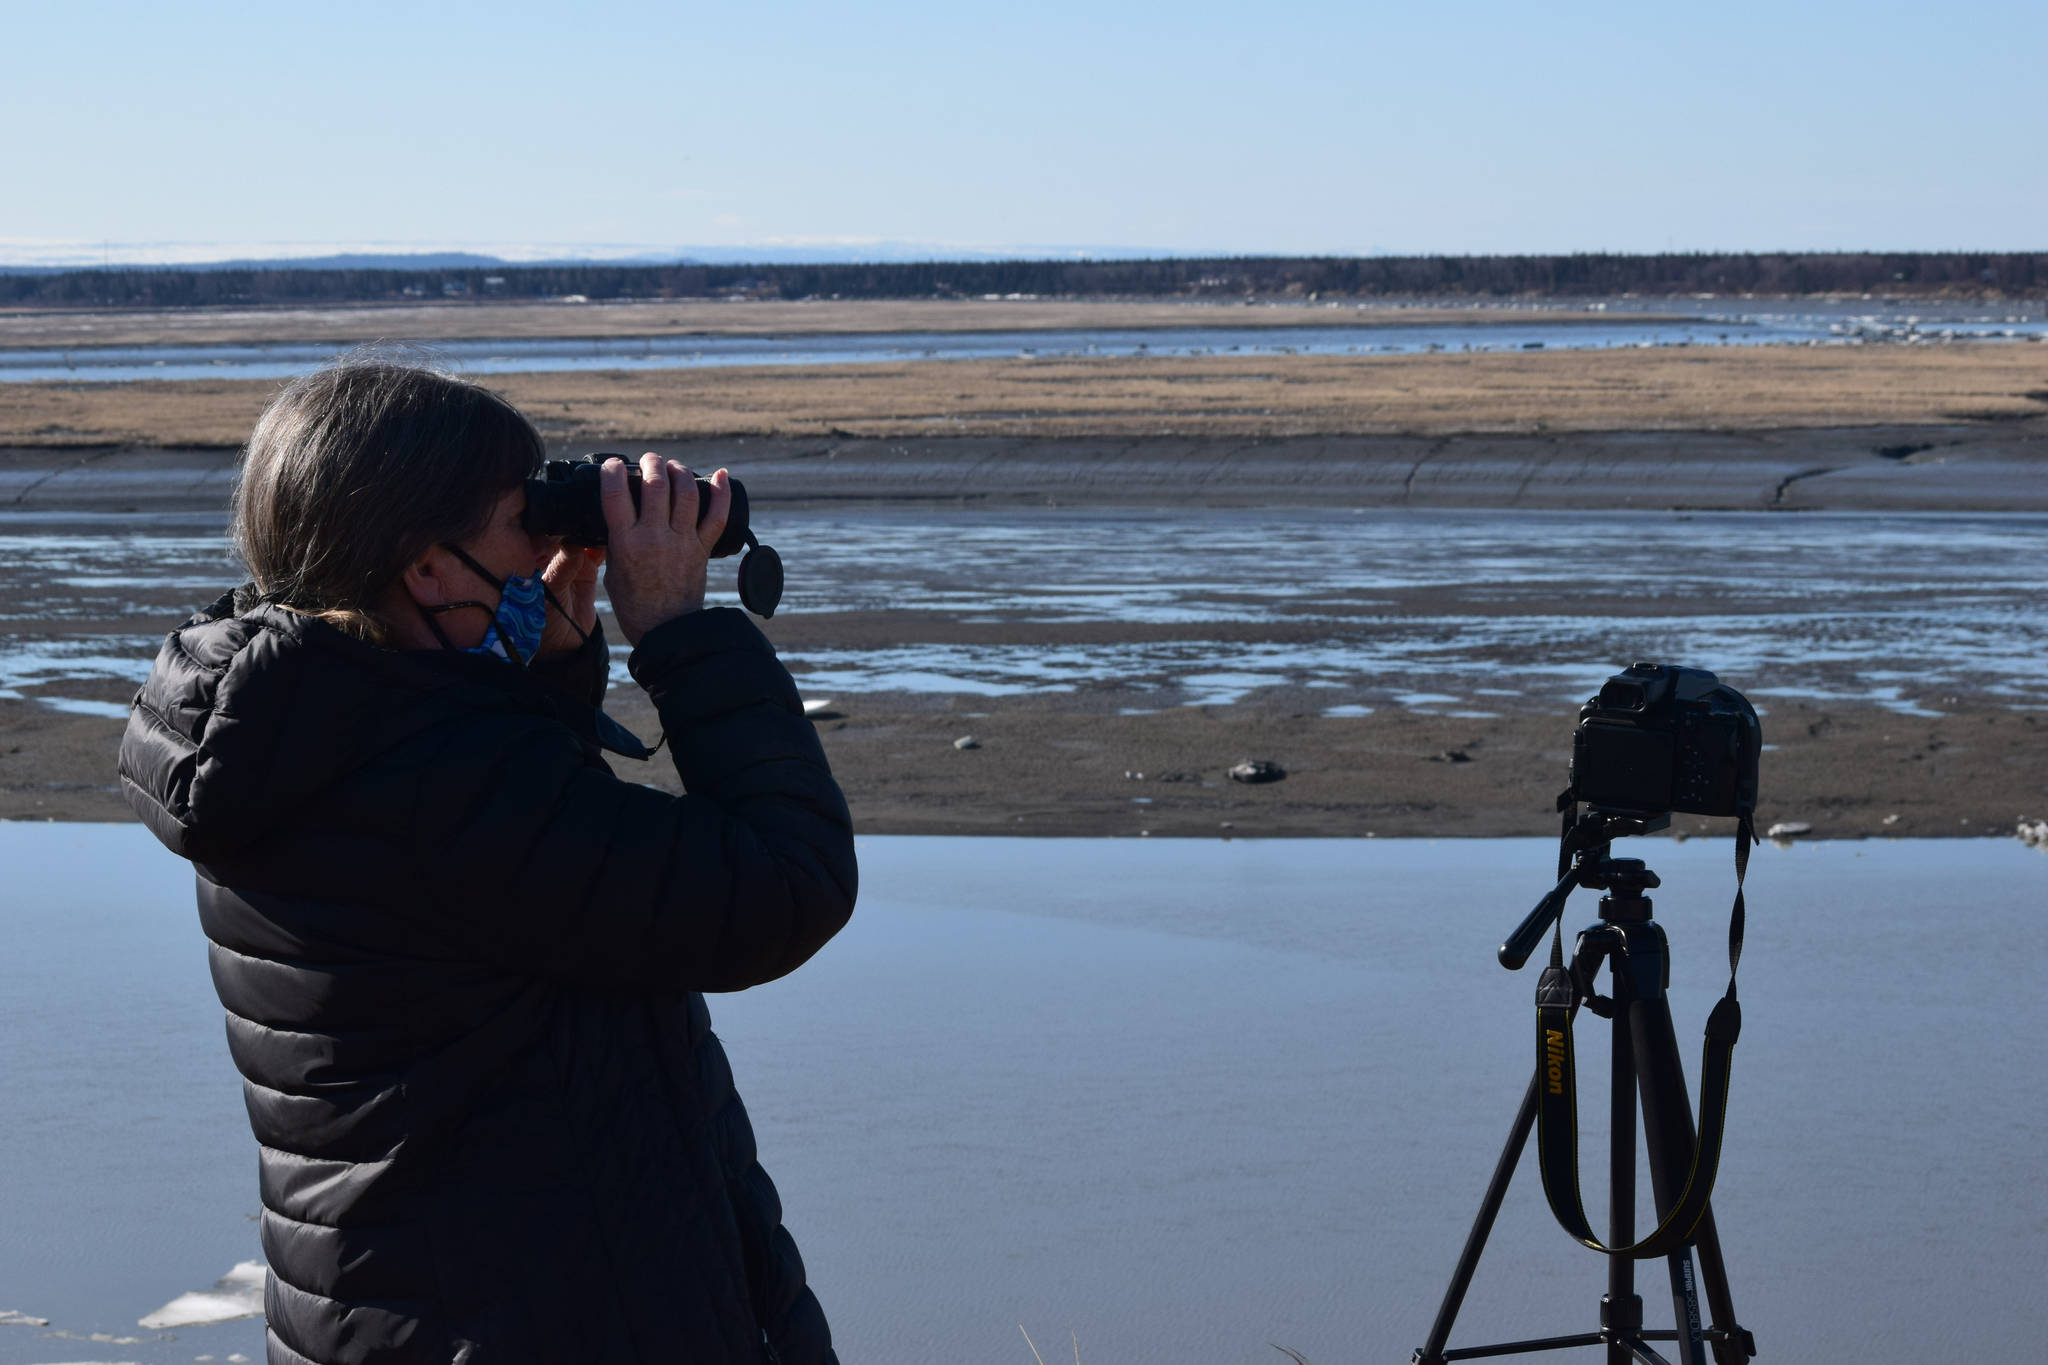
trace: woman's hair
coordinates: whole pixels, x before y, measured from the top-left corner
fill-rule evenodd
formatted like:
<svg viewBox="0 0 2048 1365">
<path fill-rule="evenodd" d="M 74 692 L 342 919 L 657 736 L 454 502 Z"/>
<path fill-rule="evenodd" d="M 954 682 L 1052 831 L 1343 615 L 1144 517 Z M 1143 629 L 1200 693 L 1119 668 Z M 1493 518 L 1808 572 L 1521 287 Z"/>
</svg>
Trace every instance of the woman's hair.
<svg viewBox="0 0 2048 1365">
<path fill-rule="evenodd" d="M 435 543 L 465 540 L 483 530 L 498 498 L 536 471 L 545 458 L 545 443 L 531 423 L 500 396 L 472 383 L 386 356 L 357 354 L 291 382 L 274 398 L 258 421 L 243 457 L 233 510 L 233 541 L 261 594 L 291 609 L 321 618 L 362 638 L 381 643 L 386 631 L 373 612 L 409 563 Z"/>
</svg>

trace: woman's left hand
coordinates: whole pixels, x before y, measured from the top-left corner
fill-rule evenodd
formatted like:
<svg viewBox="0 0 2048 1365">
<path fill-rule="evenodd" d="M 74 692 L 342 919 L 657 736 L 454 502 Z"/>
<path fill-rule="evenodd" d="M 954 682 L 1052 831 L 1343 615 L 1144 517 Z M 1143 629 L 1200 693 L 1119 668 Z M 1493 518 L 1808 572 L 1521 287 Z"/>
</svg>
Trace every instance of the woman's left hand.
<svg viewBox="0 0 2048 1365">
<path fill-rule="evenodd" d="M 542 579 L 554 596 L 570 612 L 569 620 L 550 605 L 536 661 L 564 657 L 581 648 L 585 636 L 596 629 L 596 591 L 606 551 L 601 547 L 579 547 L 562 545 L 542 572 Z"/>
</svg>

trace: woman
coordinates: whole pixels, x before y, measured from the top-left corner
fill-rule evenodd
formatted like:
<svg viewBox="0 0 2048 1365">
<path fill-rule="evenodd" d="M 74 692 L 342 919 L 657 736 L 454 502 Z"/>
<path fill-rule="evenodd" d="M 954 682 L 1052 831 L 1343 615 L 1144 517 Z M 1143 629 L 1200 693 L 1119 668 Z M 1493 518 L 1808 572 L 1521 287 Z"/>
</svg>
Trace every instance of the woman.
<svg viewBox="0 0 2048 1365">
<path fill-rule="evenodd" d="M 531 538 L 520 525 L 523 481 L 545 456 L 533 426 L 491 392 L 416 367 L 348 362 L 290 384 L 262 415 L 246 452 L 235 502 L 234 540 L 254 580 L 171 633 L 134 705 L 119 757 L 124 792 L 160 840 L 196 865 L 200 918 L 259 1150 L 271 1362 L 762 1362 L 823 1365 L 834 1353 L 699 991 L 736 991 L 793 971 L 846 922 L 856 893 L 848 812 L 789 676 L 742 612 L 702 608 L 706 559 L 731 500 L 722 470 L 700 527 L 695 480 L 682 466 L 645 455 L 637 512 L 617 459 L 601 472 L 610 556 Z M 686 796 L 615 777 L 599 753 L 607 659 L 593 604 L 600 562 L 633 677 L 653 699 Z"/>
</svg>

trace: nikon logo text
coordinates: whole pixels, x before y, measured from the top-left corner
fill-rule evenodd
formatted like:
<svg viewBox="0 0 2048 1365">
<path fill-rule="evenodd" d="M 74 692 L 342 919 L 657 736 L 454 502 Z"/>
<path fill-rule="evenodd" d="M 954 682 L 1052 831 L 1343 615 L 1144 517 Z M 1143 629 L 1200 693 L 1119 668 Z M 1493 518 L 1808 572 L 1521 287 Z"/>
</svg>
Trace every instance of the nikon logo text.
<svg viewBox="0 0 2048 1365">
<path fill-rule="evenodd" d="M 1566 1064 L 1564 1034 L 1558 1030 L 1545 1030 L 1546 1076 L 1549 1092 L 1553 1094 L 1563 1093 Z"/>
</svg>

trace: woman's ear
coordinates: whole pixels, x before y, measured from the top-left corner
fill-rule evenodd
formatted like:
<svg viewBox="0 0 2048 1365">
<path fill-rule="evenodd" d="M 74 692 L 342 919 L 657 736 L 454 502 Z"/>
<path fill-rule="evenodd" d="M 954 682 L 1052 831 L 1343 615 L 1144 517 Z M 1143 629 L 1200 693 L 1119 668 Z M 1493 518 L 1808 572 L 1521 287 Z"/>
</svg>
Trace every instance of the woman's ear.
<svg viewBox="0 0 2048 1365">
<path fill-rule="evenodd" d="M 439 544 L 429 547 L 405 566 L 401 576 L 401 587 L 419 607 L 429 608 L 446 605 L 462 599 L 457 590 L 458 586 L 449 571 L 456 566 L 456 560 Z"/>
</svg>

